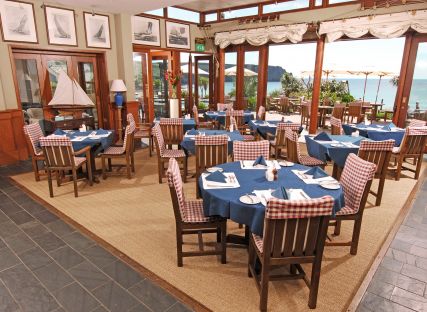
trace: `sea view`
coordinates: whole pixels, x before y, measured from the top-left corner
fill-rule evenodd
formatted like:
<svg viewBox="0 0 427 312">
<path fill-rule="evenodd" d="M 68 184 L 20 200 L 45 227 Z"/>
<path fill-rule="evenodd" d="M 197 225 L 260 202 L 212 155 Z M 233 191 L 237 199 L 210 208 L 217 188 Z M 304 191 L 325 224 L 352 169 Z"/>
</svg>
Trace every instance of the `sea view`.
<svg viewBox="0 0 427 312">
<path fill-rule="evenodd" d="M 419 102 L 421 110 L 427 110 L 427 79 L 414 79 L 411 91 L 411 95 L 409 101 L 410 109 L 415 109 L 415 102 Z M 377 103 L 383 100 L 384 108 L 392 109 L 394 104 L 397 88 L 391 84 L 390 79 L 382 79 L 378 95 Z M 365 79 L 356 79 L 335 79 L 338 80 L 348 80 L 350 92 L 356 99 L 362 98 Z M 366 89 L 365 100 L 371 102 L 375 102 L 376 95 L 379 79 L 368 79 Z M 267 85 L 267 94 L 275 90 L 281 90 L 281 83 L 278 81 L 270 81 Z M 228 94 L 233 88 L 233 82 L 225 82 L 225 94 Z"/>
</svg>

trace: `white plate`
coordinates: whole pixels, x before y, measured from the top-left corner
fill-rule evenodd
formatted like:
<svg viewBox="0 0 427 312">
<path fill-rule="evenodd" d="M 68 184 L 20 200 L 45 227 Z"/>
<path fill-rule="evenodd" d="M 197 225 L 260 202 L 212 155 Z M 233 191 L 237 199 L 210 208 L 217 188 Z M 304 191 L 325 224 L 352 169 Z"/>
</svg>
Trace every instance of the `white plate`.
<svg viewBox="0 0 427 312">
<path fill-rule="evenodd" d="M 257 204 L 261 202 L 261 201 L 257 196 L 249 194 L 250 195 L 244 195 L 239 198 L 240 201 L 245 204 Z"/>
<path fill-rule="evenodd" d="M 215 171 L 223 172 L 223 169 L 219 167 L 210 167 L 212 168 L 207 168 L 206 171 L 210 173 L 217 172 Z"/>
<path fill-rule="evenodd" d="M 319 183 L 320 186 L 326 189 L 332 190 L 336 190 L 340 188 L 340 184 L 339 183 L 323 182 L 324 183 Z"/>
<path fill-rule="evenodd" d="M 278 162 L 280 166 L 285 167 L 289 167 L 294 166 L 294 163 L 293 162 L 285 161 L 281 161 L 279 162 Z"/>
<path fill-rule="evenodd" d="M 340 143 L 331 143 L 331 146 L 334 147 L 342 147 L 345 146 Z"/>
</svg>

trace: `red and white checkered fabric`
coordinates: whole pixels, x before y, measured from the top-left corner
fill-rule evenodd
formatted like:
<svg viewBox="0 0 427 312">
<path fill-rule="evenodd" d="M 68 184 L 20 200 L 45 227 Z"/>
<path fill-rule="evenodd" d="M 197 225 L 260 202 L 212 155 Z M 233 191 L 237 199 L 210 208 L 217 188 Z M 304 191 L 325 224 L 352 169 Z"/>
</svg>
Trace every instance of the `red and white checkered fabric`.
<svg viewBox="0 0 427 312">
<path fill-rule="evenodd" d="M 50 135 L 50 136 L 40 138 L 40 144 L 42 147 L 45 146 L 71 146 L 72 148 L 72 144 L 71 139 L 65 136 Z"/>
<path fill-rule="evenodd" d="M 122 146 L 109 146 L 103 153 L 103 154 L 108 155 L 121 155 L 125 153 L 125 148 Z"/>
<path fill-rule="evenodd" d="M 266 111 L 265 107 L 261 105 L 258 110 L 257 116 L 259 120 L 263 119 L 263 117 Z"/>
<path fill-rule="evenodd" d="M 217 106 L 217 110 L 220 111 L 224 111 L 225 109 L 230 110 L 234 109 L 233 108 L 233 104 L 231 103 L 223 104 L 225 103 L 218 103 Z"/>
<path fill-rule="evenodd" d="M 132 134 L 135 130 L 135 124 L 130 124 L 126 126 L 125 131 L 124 142 L 123 147 L 126 151 L 127 141 L 128 136 Z"/>
<path fill-rule="evenodd" d="M 260 252 L 261 253 L 263 253 L 263 238 L 260 236 L 252 233 L 252 235 L 255 245 Z"/>
<path fill-rule="evenodd" d="M 244 111 L 242 110 L 227 110 L 226 113 L 227 116 L 233 116 L 237 117 L 238 116 L 242 116 L 243 118 L 244 114 Z"/>
<path fill-rule="evenodd" d="M 182 220 L 187 223 L 198 223 L 207 222 L 217 219 L 214 217 L 207 217 L 204 215 L 203 206 L 203 200 L 191 200 L 189 201 L 185 201 L 184 212 L 185 216 L 186 217 Z"/>
<path fill-rule="evenodd" d="M 160 120 L 160 124 L 169 125 L 182 125 L 183 123 L 183 118 L 161 118 Z"/>
<path fill-rule="evenodd" d="M 24 132 L 29 138 L 32 145 L 34 154 L 37 155 L 41 155 L 42 151 L 39 146 L 40 140 L 43 136 L 43 133 L 39 123 L 37 123 L 39 122 L 23 126 Z"/>
<path fill-rule="evenodd" d="M 236 131 L 238 128 L 238 126 L 236 120 L 233 116 L 230 116 L 230 126 L 231 124 Z"/>
<path fill-rule="evenodd" d="M 405 131 L 405 135 L 427 135 L 427 128 L 426 126 L 422 126 L 420 127 L 407 127 Z"/>
<path fill-rule="evenodd" d="M 286 131 L 286 129 L 290 129 L 295 132 L 298 132 L 301 126 L 300 124 L 292 123 L 281 122 L 277 124 L 276 134 L 277 136 L 277 131 Z"/>
<path fill-rule="evenodd" d="M 392 151 L 394 146 L 395 142 L 394 140 L 376 141 L 363 140 L 360 142 L 360 146 L 359 151 Z"/>
<path fill-rule="evenodd" d="M 131 129 L 133 133 L 134 132 L 136 128 L 136 123 L 134 118 L 132 114 L 130 113 L 128 114 L 127 115 L 127 121 L 129 126 L 130 124 L 130 131 Z"/>
<path fill-rule="evenodd" d="M 345 210 L 343 210 L 343 213 L 347 211 L 352 210 L 356 214 L 359 210 L 360 206 L 363 195 L 366 185 L 368 181 L 372 180 L 376 171 L 376 165 L 370 162 L 366 161 L 352 153 L 348 156 L 343 170 L 340 179 L 340 183 L 343 189 L 345 200 Z"/>
<path fill-rule="evenodd" d="M 86 161 L 86 158 L 84 157 L 74 157 L 74 162 L 76 167 L 80 166 L 80 165 Z"/>
<path fill-rule="evenodd" d="M 342 124 L 341 120 L 332 116 L 331 115 L 330 122 L 331 126 L 332 126 L 336 127 L 340 129 L 340 133 L 341 135 L 344 134 L 342 126 Z"/>
<path fill-rule="evenodd" d="M 160 152 L 160 156 L 163 156 L 165 149 L 165 143 L 163 135 L 161 129 L 160 125 L 157 123 L 153 126 L 152 131 L 152 132 L 158 144 Z"/>
<path fill-rule="evenodd" d="M 334 198 L 328 195 L 323 197 L 304 200 L 285 200 L 273 198 L 268 201 L 266 209 L 265 217 L 268 219 L 293 219 L 308 218 L 320 216 L 324 216 L 331 215 L 334 204 Z"/>
<path fill-rule="evenodd" d="M 181 158 L 186 156 L 184 151 L 182 150 L 169 149 L 165 149 L 162 155 L 160 156 L 167 158 Z"/>
<path fill-rule="evenodd" d="M 203 136 L 197 135 L 195 138 L 195 145 L 221 145 L 228 144 L 228 136 L 226 135 L 219 135 L 207 136 Z"/>
<path fill-rule="evenodd" d="M 346 206 L 342 208 L 340 208 L 342 209 L 335 214 L 337 215 L 349 215 L 357 213 L 357 210 L 352 209 L 347 206 Z"/>
<path fill-rule="evenodd" d="M 269 159 L 269 143 L 266 139 L 261 141 L 248 142 L 236 141 L 233 142 L 233 149 L 234 161 L 249 160 L 255 160 L 262 155 L 265 159 Z"/>
<path fill-rule="evenodd" d="M 412 119 L 409 124 L 408 127 L 422 127 L 426 126 L 426 121 L 414 119 Z"/>
<path fill-rule="evenodd" d="M 185 212 L 185 196 L 183 190 L 183 184 L 181 176 L 178 162 L 173 158 L 170 158 L 169 161 L 167 173 L 168 182 L 169 186 L 174 188 L 178 199 L 179 208 L 181 215 L 181 220 L 185 220 L 186 217 Z"/>
<path fill-rule="evenodd" d="M 255 141 L 255 136 L 247 134 L 243 134 L 242 136 L 244 141 L 248 142 Z"/>
<path fill-rule="evenodd" d="M 298 135 L 297 132 L 291 130 L 291 128 L 286 128 L 285 133 L 286 137 L 290 140 L 294 142 L 295 142 L 297 149 L 298 160 L 300 164 L 307 166 L 321 166 L 325 164 L 324 162 L 316 158 L 306 155 L 301 155 L 298 139 Z"/>
</svg>

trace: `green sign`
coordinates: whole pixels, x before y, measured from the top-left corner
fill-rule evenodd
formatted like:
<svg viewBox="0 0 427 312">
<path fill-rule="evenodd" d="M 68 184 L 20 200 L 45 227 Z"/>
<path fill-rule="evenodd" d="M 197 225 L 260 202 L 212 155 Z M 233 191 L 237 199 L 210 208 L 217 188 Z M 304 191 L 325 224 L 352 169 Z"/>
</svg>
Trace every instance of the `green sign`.
<svg viewBox="0 0 427 312">
<path fill-rule="evenodd" d="M 205 45 L 203 44 L 196 43 L 195 47 L 197 52 L 205 52 Z"/>
</svg>

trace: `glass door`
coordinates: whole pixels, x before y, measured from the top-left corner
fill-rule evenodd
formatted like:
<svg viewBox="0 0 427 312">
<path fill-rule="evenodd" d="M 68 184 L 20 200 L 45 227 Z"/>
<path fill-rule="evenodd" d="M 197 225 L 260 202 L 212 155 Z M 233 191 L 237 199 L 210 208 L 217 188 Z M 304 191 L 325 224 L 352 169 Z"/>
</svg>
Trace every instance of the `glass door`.
<svg viewBox="0 0 427 312">
<path fill-rule="evenodd" d="M 195 67 L 194 65 L 195 85 L 195 103 L 200 110 L 206 110 L 212 107 L 213 103 L 213 84 L 214 76 L 213 63 L 212 56 L 195 56 L 194 59 Z"/>
<path fill-rule="evenodd" d="M 138 113 L 140 120 L 144 121 L 148 120 L 148 102 L 149 104 L 148 95 L 149 91 L 147 81 L 147 53 L 138 52 L 134 52 L 133 55 L 134 72 L 135 94 L 135 98 L 139 103 L 139 108 Z"/>
<path fill-rule="evenodd" d="M 236 76 L 237 72 L 237 52 L 225 52 L 225 68 L 224 91 L 224 100 L 227 104 L 227 102 L 235 102 L 236 98 L 237 82 Z"/>
<path fill-rule="evenodd" d="M 169 84 L 165 76 L 168 71 L 171 71 L 171 57 L 170 52 L 151 52 L 151 64 L 152 80 L 152 84 L 154 99 L 154 117 L 169 117 Z"/>
<path fill-rule="evenodd" d="M 244 56 L 244 69 L 243 92 L 243 109 L 248 109 L 252 111 L 256 110 L 257 101 L 258 79 L 259 53 L 260 55 L 259 51 L 245 51 Z"/>
</svg>

